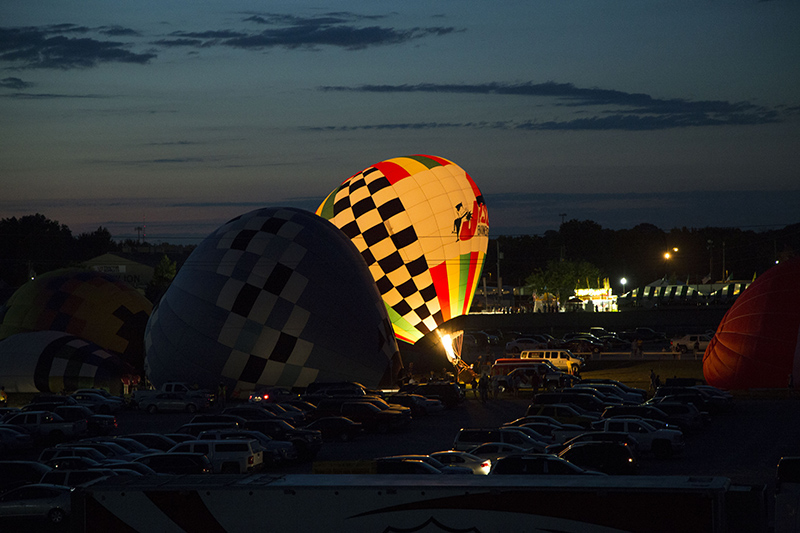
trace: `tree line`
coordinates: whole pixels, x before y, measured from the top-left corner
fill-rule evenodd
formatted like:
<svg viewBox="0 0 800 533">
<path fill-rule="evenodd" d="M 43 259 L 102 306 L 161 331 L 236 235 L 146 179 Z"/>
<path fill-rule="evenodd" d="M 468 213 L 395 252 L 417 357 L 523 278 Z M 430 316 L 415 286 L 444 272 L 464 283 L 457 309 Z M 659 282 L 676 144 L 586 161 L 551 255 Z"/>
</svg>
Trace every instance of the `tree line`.
<svg viewBox="0 0 800 533">
<path fill-rule="evenodd" d="M 777 262 L 795 256 L 800 250 L 800 223 L 764 231 L 745 230 L 737 228 L 676 228 L 665 231 L 651 224 L 640 224 L 631 229 L 615 230 L 604 228 L 592 221 L 573 219 L 562 223 L 557 231 L 549 231 L 542 235 L 499 236 L 490 240 L 483 274 L 489 286 L 496 286 L 498 271 L 504 285 L 522 286 L 550 276 L 573 276 L 577 285 L 597 287 L 607 277 L 616 293 L 621 292 L 620 279 L 626 277 L 628 290 L 664 278 L 672 282 L 696 284 L 730 279 L 749 280 L 762 273 Z M 18 218 L 14 217 L 0 219 L 0 280 L 10 287 L 19 287 L 34 273 L 38 274 L 78 264 L 106 253 L 122 252 L 123 248 L 143 245 L 130 239 L 118 243 L 102 225 L 95 231 L 74 236 L 67 226 L 38 213 Z M 498 250 L 502 255 L 498 265 Z M 669 251 L 669 259 L 663 257 Z"/>
<path fill-rule="evenodd" d="M 751 280 L 778 262 L 794 256 L 800 252 L 800 223 L 761 232 L 736 228 L 676 228 L 665 231 L 651 224 L 640 224 L 630 229 L 616 230 L 607 229 L 592 221 L 573 219 L 562 223 L 558 231 L 549 231 L 542 235 L 499 236 L 489 244 L 484 272 L 488 285 L 496 287 L 498 271 L 504 285 L 522 286 L 534 283 L 536 279 L 562 275 L 574 276 L 576 286 L 586 287 L 586 279 L 592 289 L 602 286 L 603 279 L 608 277 L 616 294 L 622 292 L 621 278 L 625 278 L 627 290 L 661 279 L 674 283 L 702 284 L 733 280 Z M 498 268 L 497 253 L 501 254 Z"/>
</svg>

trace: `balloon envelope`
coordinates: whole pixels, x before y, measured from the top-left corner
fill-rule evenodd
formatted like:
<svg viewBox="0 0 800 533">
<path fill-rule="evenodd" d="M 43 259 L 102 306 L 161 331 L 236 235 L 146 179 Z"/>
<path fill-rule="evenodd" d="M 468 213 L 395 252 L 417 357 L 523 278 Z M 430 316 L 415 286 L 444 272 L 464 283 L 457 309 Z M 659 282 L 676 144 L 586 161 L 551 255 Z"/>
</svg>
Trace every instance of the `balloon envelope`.
<svg viewBox="0 0 800 533">
<path fill-rule="evenodd" d="M 84 339 L 121 356 L 123 360 L 139 371 L 143 370 L 144 354 L 144 332 L 152 307 L 151 302 L 126 283 L 106 274 L 84 270 L 60 270 L 43 274 L 23 285 L 9 298 L 0 325 L 0 340 L 17 333 L 39 331 L 62 331 Z"/>
<path fill-rule="evenodd" d="M 709 384 L 726 389 L 760 388 L 787 388 L 792 374 L 794 386 L 800 386 L 800 344 L 797 339 L 800 329 L 800 258 L 796 258 L 773 267 L 759 277 L 742 292 L 723 318 L 704 355 L 703 364 L 704 377 Z"/>
<path fill-rule="evenodd" d="M 332 381 L 347 380 L 374 386 L 392 381 L 392 363 L 399 360 L 397 345 L 385 309 L 367 269 L 351 242 L 333 225 L 310 212 L 289 208 L 264 208 L 234 218 L 201 242 L 184 264 L 149 319 L 145 338 L 147 375 L 156 386 L 167 381 L 182 381 L 213 389 L 223 380 L 230 391 L 246 391 L 261 386 L 304 387 L 316 380 Z"/>
<path fill-rule="evenodd" d="M 331 193 L 317 210 L 317 214 L 331 221 L 351 239 L 366 262 L 388 310 L 397 338 L 413 344 L 450 318 L 468 313 L 483 266 L 488 242 L 488 213 L 482 194 L 471 178 L 461 167 L 443 158 L 427 155 L 413 155 L 379 162 L 348 179 Z"/>
<path fill-rule="evenodd" d="M 130 379 L 136 380 L 134 368 L 123 361 L 118 354 L 113 354 L 92 343 L 70 334 L 58 331 L 36 331 L 38 332 L 18 333 L 0 341 L 0 382 L 8 392 L 20 392 L 24 393 L 73 391 L 79 388 L 101 388 L 118 395 L 122 390 L 123 380 Z"/>
</svg>

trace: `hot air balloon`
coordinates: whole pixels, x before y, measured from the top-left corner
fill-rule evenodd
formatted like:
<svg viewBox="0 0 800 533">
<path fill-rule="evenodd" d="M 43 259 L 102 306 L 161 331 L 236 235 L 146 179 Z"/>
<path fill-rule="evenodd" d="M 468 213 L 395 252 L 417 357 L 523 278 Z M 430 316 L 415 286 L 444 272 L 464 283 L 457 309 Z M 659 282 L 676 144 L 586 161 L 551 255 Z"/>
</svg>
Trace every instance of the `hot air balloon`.
<svg viewBox="0 0 800 533">
<path fill-rule="evenodd" d="M 786 388 L 790 383 L 800 384 L 800 304 L 800 258 L 795 258 L 773 267 L 760 276 L 741 293 L 722 319 L 714 337 L 705 351 L 703 362 L 704 377 L 709 384 L 722 388 L 732 389 L 755 388 Z"/>
<path fill-rule="evenodd" d="M 488 214 L 482 194 L 470 176 L 459 166 L 444 158 L 428 155 L 412 155 L 379 162 L 346 180 L 327 197 L 317 210 L 317 214 L 331 221 L 351 239 L 366 262 L 384 301 L 398 339 L 413 344 L 448 320 L 468 312 L 482 271 L 488 242 Z"/>
<path fill-rule="evenodd" d="M 134 368 L 123 361 L 119 355 L 111 353 L 97 345 L 70 334 L 58 331 L 39 331 L 14 334 L 0 342 L 0 380 L 7 391 L 27 393 L 38 392 L 50 392 L 55 393 L 83 388 L 102 388 L 116 395 L 122 391 L 123 382 L 138 382 L 138 377 Z"/>
<path fill-rule="evenodd" d="M 40 275 L 23 285 L 10 297 L 4 310 L 0 324 L 0 340 L 18 333 L 50 330 L 68 333 L 89 341 L 106 350 L 120 355 L 124 361 L 142 372 L 144 359 L 144 330 L 152 308 L 151 302 L 128 284 L 109 275 L 98 272 L 85 270 L 59 270 Z"/>
<path fill-rule="evenodd" d="M 243 392 L 260 386 L 303 387 L 314 381 L 358 381 L 367 386 L 389 385 L 400 365 L 396 340 L 376 287 L 355 247 L 336 227 L 312 213 L 292 208 L 264 208 L 233 218 L 200 243 L 183 265 L 151 316 L 145 336 L 147 374 L 155 386 L 168 381 L 183 381 L 214 390 L 223 381 L 230 391 Z"/>
</svg>

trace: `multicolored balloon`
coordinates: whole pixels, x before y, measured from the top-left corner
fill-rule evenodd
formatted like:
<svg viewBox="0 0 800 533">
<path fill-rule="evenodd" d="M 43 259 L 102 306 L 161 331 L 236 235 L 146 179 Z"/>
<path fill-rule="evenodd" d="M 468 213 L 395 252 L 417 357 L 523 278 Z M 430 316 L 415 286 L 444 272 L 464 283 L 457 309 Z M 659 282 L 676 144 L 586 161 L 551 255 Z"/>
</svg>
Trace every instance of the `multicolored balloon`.
<svg viewBox="0 0 800 533">
<path fill-rule="evenodd" d="M 7 391 L 24 393 L 72 391 L 81 388 L 102 388 L 116 395 L 123 391 L 123 383 L 138 382 L 138 376 L 136 370 L 121 359 L 118 355 L 110 353 L 99 346 L 70 334 L 58 331 L 39 331 L 12 335 L 0 342 L 0 381 Z"/>
<path fill-rule="evenodd" d="M 705 351 L 703 362 L 704 377 L 709 384 L 726 389 L 767 388 L 786 388 L 791 383 L 800 387 L 800 300 L 800 258 L 795 258 L 773 267 L 759 277 L 746 289 L 742 292 L 723 318 L 714 337 Z"/>
<path fill-rule="evenodd" d="M 98 272 L 85 270 L 59 270 L 40 275 L 23 285 L 10 297 L 2 314 L 0 325 L 0 340 L 18 333 L 40 331 L 60 331 L 74 335 L 121 356 L 123 360 L 141 372 L 144 361 L 144 331 L 152 309 L 152 303 L 128 284 L 109 275 Z"/>
<path fill-rule="evenodd" d="M 488 212 L 482 194 L 470 176 L 459 166 L 444 158 L 428 155 L 414 155 L 391 159 L 374 164 L 345 181 L 331 193 L 317 209 L 317 214 L 331 221 L 351 239 L 366 262 L 384 301 L 397 338 L 413 344 L 447 320 L 468 312 L 483 268 L 488 242 Z"/>
<path fill-rule="evenodd" d="M 182 381 L 213 389 L 222 381 L 230 391 L 243 392 L 262 386 L 305 387 L 313 381 L 357 381 L 371 387 L 392 384 L 401 365 L 397 344 L 384 307 L 368 271 L 354 246 L 336 227 L 312 213 L 292 208 L 262 208 L 234 218 L 201 242 L 185 262 L 151 316 L 145 335 L 147 374 L 155 386 L 168 381 Z"/>
</svg>

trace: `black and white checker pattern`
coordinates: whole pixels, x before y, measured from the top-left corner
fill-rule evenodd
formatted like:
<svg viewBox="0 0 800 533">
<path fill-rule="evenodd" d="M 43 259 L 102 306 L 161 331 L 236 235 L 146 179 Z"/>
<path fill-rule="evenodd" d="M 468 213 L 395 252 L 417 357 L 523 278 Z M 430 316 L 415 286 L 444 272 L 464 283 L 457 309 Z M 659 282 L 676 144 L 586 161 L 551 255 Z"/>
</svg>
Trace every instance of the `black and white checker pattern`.
<svg viewBox="0 0 800 533">
<path fill-rule="evenodd" d="M 421 243 L 403 204 L 387 178 L 377 168 L 371 167 L 351 178 L 336 192 L 333 209 L 334 215 L 333 220 L 354 243 L 369 267 L 383 300 L 399 315 L 424 334 L 435 329 L 442 320 L 440 307 Z M 349 221 L 340 225 L 337 221 Z"/>
<path fill-rule="evenodd" d="M 229 221 L 199 245 L 182 268 L 152 316 L 145 335 L 148 374 L 154 383 L 178 379 L 214 387 L 221 377 L 230 390 L 245 391 L 261 386 L 304 387 L 317 379 L 353 380 L 377 385 L 397 355 L 397 344 L 381 298 L 352 243 L 333 225 L 312 213 L 290 208 L 262 208 Z"/>
</svg>

